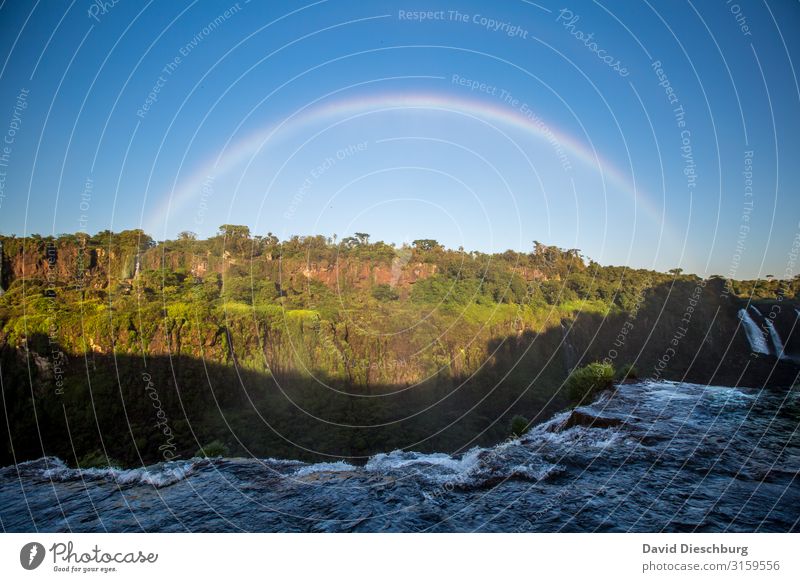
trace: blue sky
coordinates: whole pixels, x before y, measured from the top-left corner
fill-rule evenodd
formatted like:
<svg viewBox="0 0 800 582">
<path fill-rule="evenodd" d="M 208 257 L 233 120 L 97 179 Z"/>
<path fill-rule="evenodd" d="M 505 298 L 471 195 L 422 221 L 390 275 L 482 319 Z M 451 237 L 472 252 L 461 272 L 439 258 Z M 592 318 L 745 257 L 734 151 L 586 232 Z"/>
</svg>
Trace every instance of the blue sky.
<svg viewBox="0 0 800 582">
<path fill-rule="evenodd" d="M 255 233 L 347 235 L 359 230 L 394 243 L 433 237 L 450 246 L 481 250 L 530 249 L 533 240 L 581 250 L 601 263 L 748 277 L 797 273 L 790 257 L 800 218 L 800 198 L 797 194 L 800 96 L 792 63 L 800 61 L 796 34 L 800 13 L 797 3 L 715 2 L 588 3 L 470 2 L 133 2 L 4 2 L 0 8 L 0 127 L 7 149 L 0 165 L 0 232 L 5 234 L 87 232 L 143 227 L 160 240 L 187 229 L 208 237 L 224 222 L 248 224 Z M 423 22 L 413 13 L 428 12 Z"/>
</svg>

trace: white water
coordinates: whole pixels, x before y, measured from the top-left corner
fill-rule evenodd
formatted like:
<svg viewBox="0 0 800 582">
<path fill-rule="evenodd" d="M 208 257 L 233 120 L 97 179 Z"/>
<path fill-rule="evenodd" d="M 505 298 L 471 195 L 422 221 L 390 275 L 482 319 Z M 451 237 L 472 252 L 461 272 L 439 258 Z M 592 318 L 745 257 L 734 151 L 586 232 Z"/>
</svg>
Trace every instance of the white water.
<svg viewBox="0 0 800 582">
<path fill-rule="evenodd" d="M 443 453 L 424 453 L 396 451 L 386 454 L 379 454 L 371 457 L 366 466 L 367 471 L 389 471 L 411 466 L 424 467 L 435 467 L 457 473 L 468 473 L 479 466 L 481 455 L 488 450 L 475 447 L 458 457 Z"/>
<path fill-rule="evenodd" d="M 43 472 L 43 477 L 56 481 L 89 480 L 103 479 L 122 485 L 151 485 L 157 488 L 165 487 L 176 483 L 188 477 L 201 465 L 206 464 L 204 460 L 197 459 L 192 461 L 172 461 L 149 467 L 130 469 L 123 469 L 111 467 L 101 468 L 74 469 L 70 468 L 60 460 L 56 460 L 51 467 Z"/>
<path fill-rule="evenodd" d="M 784 346 L 780 337 L 771 319 L 765 317 L 765 321 L 775 352 L 776 356 L 780 359 L 788 359 L 784 352 Z"/>
<path fill-rule="evenodd" d="M 324 462 L 307 465 L 293 472 L 295 477 L 302 477 L 319 473 L 325 473 L 348 472 L 356 471 L 357 467 L 346 462 L 347 461 L 339 460 L 341 461 L 329 462 Z"/>
<path fill-rule="evenodd" d="M 752 351 L 758 353 L 769 355 L 770 351 L 764 334 L 760 327 L 755 322 L 745 309 L 739 309 L 738 316 L 742 322 Z"/>
<path fill-rule="evenodd" d="M 690 526 L 700 531 L 794 531 L 800 521 L 800 490 L 795 486 L 800 454 L 800 441 L 786 437 L 796 430 L 800 391 L 755 390 L 661 382 L 626 384 L 579 410 L 587 414 L 625 420 L 618 427 L 594 428 L 578 425 L 563 431 L 559 428 L 571 412 L 566 411 L 517 440 L 455 454 L 398 451 L 374 456 L 366 466 L 331 461 L 310 465 L 301 462 L 253 458 L 175 461 L 131 469 L 71 469 L 53 456 L 0 469 L 0 521 L 4 531 L 29 532 L 151 531 L 156 532 L 216 531 L 284 532 L 289 531 L 430 532 L 682 531 Z M 296 469 L 320 473 L 319 479 L 297 479 Z M 736 494 L 731 494 L 731 475 L 736 475 Z"/>
</svg>

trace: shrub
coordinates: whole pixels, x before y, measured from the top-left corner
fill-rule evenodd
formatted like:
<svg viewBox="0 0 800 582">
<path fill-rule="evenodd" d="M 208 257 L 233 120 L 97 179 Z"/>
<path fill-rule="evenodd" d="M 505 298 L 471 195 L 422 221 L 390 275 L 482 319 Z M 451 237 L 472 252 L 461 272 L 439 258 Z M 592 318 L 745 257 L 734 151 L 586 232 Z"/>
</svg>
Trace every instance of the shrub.
<svg viewBox="0 0 800 582">
<path fill-rule="evenodd" d="M 573 370 L 569 376 L 565 384 L 568 397 L 573 403 L 579 403 L 590 398 L 600 391 L 613 387 L 615 374 L 613 366 L 610 364 L 595 362 L 584 367 Z"/>
<path fill-rule="evenodd" d="M 578 299 L 578 296 L 572 288 L 566 286 L 563 282 L 556 280 L 545 280 L 539 285 L 539 289 L 545 300 L 550 305 L 556 305 Z"/>
<path fill-rule="evenodd" d="M 617 381 L 622 381 L 636 379 L 639 377 L 638 372 L 634 365 L 629 363 L 623 366 L 618 372 L 616 377 Z"/>
<path fill-rule="evenodd" d="M 525 417 L 521 415 L 515 415 L 511 421 L 511 435 L 514 437 L 520 437 L 526 433 L 529 429 L 529 420 Z"/>
<path fill-rule="evenodd" d="M 222 457 L 228 455 L 228 447 L 218 440 L 215 440 L 204 446 L 195 453 L 195 457 L 205 457 L 209 458 L 214 457 Z"/>
<path fill-rule="evenodd" d="M 119 467 L 123 466 L 120 462 L 110 457 L 108 457 L 101 451 L 97 450 L 84 455 L 77 463 L 78 467 L 82 469 L 95 468 Z"/>
<path fill-rule="evenodd" d="M 385 302 L 386 301 L 391 301 L 399 299 L 399 294 L 394 288 L 387 284 L 379 284 L 372 289 L 372 296 L 379 301 Z"/>
</svg>

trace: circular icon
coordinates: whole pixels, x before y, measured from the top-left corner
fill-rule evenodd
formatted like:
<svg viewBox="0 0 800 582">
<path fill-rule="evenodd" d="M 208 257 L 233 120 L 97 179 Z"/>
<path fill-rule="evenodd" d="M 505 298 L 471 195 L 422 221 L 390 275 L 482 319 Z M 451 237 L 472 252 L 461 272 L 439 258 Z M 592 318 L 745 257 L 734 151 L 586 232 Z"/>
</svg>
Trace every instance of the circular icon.
<svg viewBox="0 0 800 582">
<path fill-rule="evenodd" d="M 45 557 L 45 549 L 43 545 L 37 542 L 30 542 L 23 546 L 20 552 L 20 562 L 23 568 L 27 570 L 33 570 L 40 566 Z"/>
</svg>

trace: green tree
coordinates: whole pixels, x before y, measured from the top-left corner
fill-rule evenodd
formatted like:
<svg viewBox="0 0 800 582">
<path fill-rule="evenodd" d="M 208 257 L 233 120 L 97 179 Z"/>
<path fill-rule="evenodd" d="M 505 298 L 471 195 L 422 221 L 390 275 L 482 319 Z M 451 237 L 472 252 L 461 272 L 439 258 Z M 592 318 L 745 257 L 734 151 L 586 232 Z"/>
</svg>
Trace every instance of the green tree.
<svg viewBox="0 0 800 582">
<path fill-rule="evenodd" d="M 250 238 L 250 230 L 248 226 L 243 225 L 223 224 L 218 228 L 218 235 L 227 238 L 242 238 L 246 239 Z"/>
<path fill-rule="evenodd" d="M 419 239 L 412 241 L 412 246 L 416 249 L 423 251 L 430 251 L 440 249 L 442 248 L 439 242 L 433 239 Z"/>
</svg>

